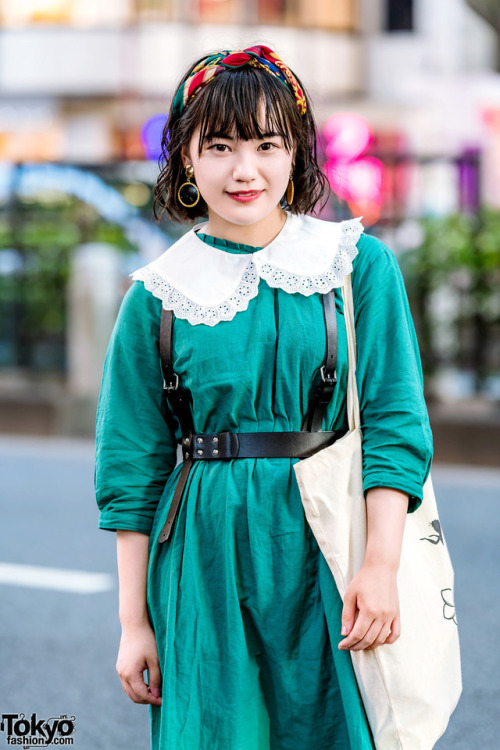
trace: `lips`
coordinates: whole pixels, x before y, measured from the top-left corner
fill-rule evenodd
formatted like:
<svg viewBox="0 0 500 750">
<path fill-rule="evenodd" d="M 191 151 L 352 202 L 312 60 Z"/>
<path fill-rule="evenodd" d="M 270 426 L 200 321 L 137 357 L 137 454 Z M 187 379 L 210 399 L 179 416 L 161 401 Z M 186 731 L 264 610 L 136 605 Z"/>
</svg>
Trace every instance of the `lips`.
<svg viewBox="0 0 500 750">
<path fill-rule="evenodd" d="M 252 190 L 248 191 L 242 191 L 228 192 L 229 197 L 240 202 L 247 202 L 255 200 L 260 196 L 263 191 L 261 190 Z"/>
<path fill-rule="evenodd" d="M 261 190 L 257 190 L 253 189 L 255 190 L 249 190 L 231 191 L 227 191 L 232 195 L 245 195 L 254 194 L 262 192 Z"/>
</svg>

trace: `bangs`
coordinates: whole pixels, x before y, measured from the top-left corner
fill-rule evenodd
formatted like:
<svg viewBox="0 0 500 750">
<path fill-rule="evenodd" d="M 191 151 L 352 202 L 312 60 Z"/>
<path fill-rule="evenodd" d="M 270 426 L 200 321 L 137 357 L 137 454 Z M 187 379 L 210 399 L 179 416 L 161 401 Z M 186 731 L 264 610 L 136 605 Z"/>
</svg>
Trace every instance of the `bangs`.
<svg viewBox="0 0 500 750">
<path fill-rule="evenodd" d="M 199 150 L 200 155 L 204 143 L 214 138 L 234 138 L 244 140 L 259 139 L 280 135 L 287 151 L 291 151 L 300 123 L 300 117 L 294 96 L 281 81 L 267 72 L 252 68 L 244 68 L 240 70 L 230 70 L 220 73 L 209 82 L 195 99 L 192 105 L 193 114 L 199 114 L 200 135 Z"/>
</svg>

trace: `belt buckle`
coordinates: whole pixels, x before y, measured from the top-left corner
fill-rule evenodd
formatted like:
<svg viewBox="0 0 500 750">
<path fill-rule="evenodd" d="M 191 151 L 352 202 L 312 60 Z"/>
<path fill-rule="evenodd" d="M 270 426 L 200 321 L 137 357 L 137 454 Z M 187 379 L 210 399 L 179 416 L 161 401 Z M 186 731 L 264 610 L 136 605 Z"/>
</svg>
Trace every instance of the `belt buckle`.
<svg viewBox="0 0 500 750">
<path fill-rule="evenodd" d="M 324 364 L 320 369 L 320 373 L 322 382 L 333 386 L 337 381 L 337 374 L 335 369 L 331 376 L 330 373 L 326 373 L 326 367 Z"/>
</svg>

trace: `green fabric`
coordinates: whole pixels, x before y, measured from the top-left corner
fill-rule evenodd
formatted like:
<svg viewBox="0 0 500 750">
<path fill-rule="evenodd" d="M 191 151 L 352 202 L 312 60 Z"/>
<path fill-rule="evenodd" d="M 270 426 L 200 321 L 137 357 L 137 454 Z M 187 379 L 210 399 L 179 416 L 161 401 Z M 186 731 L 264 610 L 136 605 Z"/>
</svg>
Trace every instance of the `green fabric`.
<svg viewBox="0 0 500 750">
<path fill-rule="evenodd" d="M 102 530 L 130 529 L 149 534 L 148 609 L 157 640 L 163 679 L 163 708 L 150 707 L 152 749 L 302 750 L 314 744 L 315 750 L 366 750 L 373 747 L 348 652 L 338 650 L 342 604 L 331 574 L 306 521 L 292 466 L 298 459 L 247 459 L 196 463 L 191 471 L 170 541 L 160 546 L 156 539 L 164 523 L 180 469 L 176 462 L 176 442 L 160 412 L 162 382 L 158 346 L 161 302 L 136 281 L 125 295 L 106 356 L 97 414 L 95 483 Z M 209 327 L 174 318 L 173 351 L 175 370 L 192 394 L 196 432 L 300 430 L 314 376 L 318 376 L 327 344 L 321 295 L 289 294 L 260 280 L 259 293 L 234 319 Z M 382 485 L 402 490 L 411 495 L 410 512 L 419 505 L 432 460 L 432 437 L 425 403 L 418 345 L 401 274 L 394 254 L 379 239 L 362 234 L 352 274 L 358 361 L 357 370 L 363 437 L 363 490 Z M 347 344 L 341 292 L 335 289 L 338 326 L 337 387 L 323 424 L 325 429 L 346 429 Z M 242 251 L 243 245 L 218 243 L 223 251 Z"/>
<path fill-rule="evenodd" d="M 203 240 L 205 243 L 223 250 L 232 254 L 244 254 L 253 253 L 259 251 L 262 247 L 248 245 L 243 243 L 239 243 L 219 238 L 200 232 L 197 233 L 198 238 Z"/>
</svg>

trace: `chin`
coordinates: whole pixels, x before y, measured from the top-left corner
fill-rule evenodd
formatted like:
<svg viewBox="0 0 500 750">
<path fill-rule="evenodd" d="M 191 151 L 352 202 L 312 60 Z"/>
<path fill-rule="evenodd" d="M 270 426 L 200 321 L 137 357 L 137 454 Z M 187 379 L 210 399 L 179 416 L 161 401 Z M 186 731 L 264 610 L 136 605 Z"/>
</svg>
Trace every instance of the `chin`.
<svg viewBox="0 0 500 750">
<path fill-rule="evenodd" d="M 253 204 L 237 204 L 229 210 L 218 212 L 219 216 L 226 221 L 243 226 L 253 224 L 266 219 L 276 208 L 277 204 L 264 207 Z"/>
</svg>

